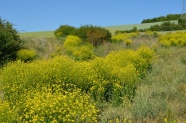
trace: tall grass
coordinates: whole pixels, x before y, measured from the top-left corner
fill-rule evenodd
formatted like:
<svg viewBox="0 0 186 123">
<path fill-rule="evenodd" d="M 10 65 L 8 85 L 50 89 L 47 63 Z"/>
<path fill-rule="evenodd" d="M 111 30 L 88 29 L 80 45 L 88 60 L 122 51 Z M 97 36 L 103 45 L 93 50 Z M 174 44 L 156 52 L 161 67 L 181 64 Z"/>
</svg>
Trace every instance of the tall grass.
<svg viewBox="0 0 186 123">
<path fill-rule="evenodd" d="M 145 122 L 149 123 L 158 122 L 176 122 L 180 123 L 186 120 L 186 81 L 186 48 L 182 48 L 172 47 L 168 49 L 166 48 L 160 47 L 158 43 L 156 38 L 149 38 L 151 39 L 145 38 L 132 39 L 135 44 L 130 47 L 134 49 L 140 45 L 147 45 L 155 49 L 157 55 L 157 59 L 154 63 L 151 71 L 149 71 L 146 77 L 140 81 L 137 88 L 136 95 L 134 98 L 133 102 L 123 101 L 123 106 L 119 107 L 121 108 L 117 108 L 110 106 L 106 105 L 106 107 L 103 106 L 105 110 L 103 110 L 102 114 L 102 119 L 112 119 L 117 117 L 121 118 L 126 117 L 124 118 L 132 119 L 132 122 L 144 123 Z M 117 46 L 114 44 L 113 46 L 117 47 L 118 49 L 123 48 L 127 47 L 121 47 L 121 44 Z M 104 46 L 107 47 L 108 44 Z M 127 102 L 127 106 L 126 103 Z"/>
<path fill-rule="evenodd" d="M 31 49 L 36 51 L 36 53 L 38 56 L 38 58 L 50 58 L 56 56 L 56 55 L 60 55 L 64 53 L 64 49 L 62 48 L 63 40 L 65 39 L 57 40 L 59 39 L 49 38 L 37 38 L 25 37 L 27 38 L 22 38 L 23 40 L 23 47 L 27 49 Z"/>
<path fill-rule="evenodd" d="M 154 63 L 152 70 L 142 82 L 140 82 L 144 84 L 139 85 L 136 97 L 135 97 L 133 106 L 132 111 L 135 118 L 144 120 L 147 116 L 151 119 L 155 119 L 159 120 L 165 118 L 167 118 L 169 122 L 179 119 L 183 121 L 186 119 L 186 114 L 185 116 L 186 108 L 186 103 L 185 105 L 186 99 L 186 86 L 186 66 L 185 64 L 181 62 L 182 57 L 186 57 L 186 52 L 185 48 L 177 49 L 179 48 L 172 48 L 167 50 L 161 49 L 159 51 L 159 56 L 158 60 Z"/>
</svg>

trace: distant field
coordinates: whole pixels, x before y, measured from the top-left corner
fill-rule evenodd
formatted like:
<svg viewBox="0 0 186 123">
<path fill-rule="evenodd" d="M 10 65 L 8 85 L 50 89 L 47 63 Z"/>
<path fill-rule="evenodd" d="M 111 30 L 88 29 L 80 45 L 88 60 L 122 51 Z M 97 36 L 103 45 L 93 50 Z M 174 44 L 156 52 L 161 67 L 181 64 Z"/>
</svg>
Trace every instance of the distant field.
<svg viewBox="0 0 186 123">
<path fill-rule="evenodd" d="M 137 27 L 137 29 L 144 29 L 149 28 L 153 25 L 159 25 L 163 23 L 164 22 L 154 22 L 156 23 L 151 23 L 137 24 L 130 24 L 124 25 L 112 26 L 104 27 L 107 29 L 113 34 L 116 33 L 114 32 L 120 30 L 121 31 L 134 29 L 132 28 Z M 173 23 L 178 24 L 178 21 L 176 20 L 174 20 L 169 22 Z"/>
<path fill-rule="evenodd" d="M 107 29 L 113 34 L 116 32 L 114 31 L 122 30 L 120 31 L 126 30 L 130 30 L 134 28 L 135 27 L 137 27 L 137 29 L 144 29 L 148 28 L 153 25 L 157 25 L 158 23 L 158 25 L 164 22 L 154 22 L 156 23 L 152 23 L 136 24 L 129 24 L 125 25 L 111 26 L 103 27 Z M 29 37 L 44 38 L 42 37 L 49 38 L 53 38 L 54 36 L 54 31 L 43 31 L 39 32 L 28 32 L 20 33 L 19 35 L 22 37 Z M 178 21 L 176 20 L 171 21 L 169 22 L 175 22 L 173 23 L 178 24 Z"/>
<path fill-rule="evenodd" d="M 20 33 L 19 35 L 22 37 L 31 37 L 44 38 L 42 37 L 49 38 L 53 38 L 54 36 L 54 31 L 43 31 L 39 32 L 28 32 Z"/>
</svg>

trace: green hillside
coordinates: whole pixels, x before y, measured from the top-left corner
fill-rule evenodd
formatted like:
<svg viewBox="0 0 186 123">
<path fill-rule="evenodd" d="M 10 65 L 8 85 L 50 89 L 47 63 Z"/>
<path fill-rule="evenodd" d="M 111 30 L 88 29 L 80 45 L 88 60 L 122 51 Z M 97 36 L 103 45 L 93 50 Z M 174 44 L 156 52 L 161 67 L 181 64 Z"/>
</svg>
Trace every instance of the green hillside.
<svg viewBox="0 0 186 123">
<path fill-rule="evenodd" d="M 43 38 L 41 37 L 49 38 L 53 38 L 54 36 L 53 32 L 54 33 L 53 31 L 41 31 L 39 32 L 28 32 L 20 33 L 19 35 L 24 38 L 25 37 L 32 37 Z"/>
<path fill-rule="evenodd" d="M 116 32 L 114 31 L 118 31 L 120 30 L 121 31 L 134 29 L 132 28 L 137 27 L 137 29 L 145 29 L 151 27 L 153 25 L 159 25 L 163 23 L 164 22 L 153 22 L 155 23 L 151 23 L 135 24 L 128 24 L 124 25 L 110 26 L 104 27 L 107 29 L 113 34 Z M 43 38 L 41 37 L 49 38 L 53 38 L 54 36 L 54 31 L 42 31 L 38 32 L 28 32 L 20 33 L 19 35 L 22 37 L 30 37 Z M 174 21 L 169 21 L 172 23 L 178 24 L 178 20 L 172 20 Z"/>
<path fill-rule="evenodd" d="M 158 22 L 150 23 L 136 24 L 130 24 L 124 25 L 112 26 L 104 27 L 107 29 L 113 34 L 116 32 L 114 31 L 119 31 L 120 30 L 121 31 L 134 29 L 132 28 L 137 27 L 138 31 L 140 29 L 144 29 L 149 28 L 154 25 L 159 25 L 165 22 L 166 21 L 163 22 Z M 172 23 L 178 24 L 178 20 L 174 20 L 172 21 L 168 21 Z"/>
</svg>

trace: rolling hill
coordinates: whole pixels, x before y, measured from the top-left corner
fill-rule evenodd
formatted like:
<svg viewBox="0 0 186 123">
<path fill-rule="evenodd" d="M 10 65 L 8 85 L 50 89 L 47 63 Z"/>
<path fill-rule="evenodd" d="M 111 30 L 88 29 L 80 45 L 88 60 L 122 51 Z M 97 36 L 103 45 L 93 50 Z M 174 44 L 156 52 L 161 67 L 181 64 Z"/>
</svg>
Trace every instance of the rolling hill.
<svg viewBox="0 0 186 123">
<path fill-rule="evenodd" d="M 119 31 L 119 30 L 121 31 L 134 29 L 132 28 L 137 27 L 137 29 L 145 29 L 151 27 L 153 25 L 159 25 L 163 23 L 164 22 L 155 22 L 153 23 L 134 24 L 129 24 L 123 25 L 109 26 L 103 27 L 107 29 L 113 34 L 116 32 L 114 31 Z M 18 34 L 22 37 L 30 37 L 43 38 L 41 37 L 49 38 L 53 38 L 54 36 L 54 31 L 42 31 L 38 32 L 28 32 L 20 33 Z M 174 21 L 169 21 L 172 23 L 178 24 L 178 20 L 172 20 Z"/>
</svg>

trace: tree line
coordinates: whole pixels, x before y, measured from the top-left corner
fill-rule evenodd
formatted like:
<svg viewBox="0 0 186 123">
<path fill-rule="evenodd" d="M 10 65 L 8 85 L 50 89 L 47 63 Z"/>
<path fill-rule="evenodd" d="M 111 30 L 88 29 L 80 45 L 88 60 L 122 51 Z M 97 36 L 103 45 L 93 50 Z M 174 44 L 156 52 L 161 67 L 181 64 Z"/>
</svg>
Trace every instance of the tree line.
<svg viewBox="0 0 186 123">
<path fill-rule="evenodd" d="M 148 23 L 161 22 L 166 21 L 177 20 L 181 18 L 181 14 L 167 14 L 169 15 L 157 17 L 149 19 L 145 19 L 140 23 Z"/>
<path fill-rule="evenodd" d="M 149 19 L 145 19 L 141 22 L 142 24 L 145 23 L 163 22 L 163 23 L 159 25 L 157 24 L 158 25 L 153 25 L 149 28 L 143 29 L 137 29 L 137 27 L 133 27 L 133 29 L 129 30 L 116 31 L 115 33 L 117 34 L 118 33 L 129 33 L 138 31 L 140 32 L 144 32 L 148 30 L 153 31 L 168 31 L 181 30 L 185 30 L 186 28 L 186 18 L 183 18 L 181 14 L 169 14 L 166 16 L 162 16 Z M 173 20 L 178 20 L 178 24 L 177 24 L 173 22 L 169 22 Z"/>
<path fill-rule="evenodd" d="M 56 38 L 65 37 L 69 35 L 73 35 L 77 36 L 83 40 L 84 42 L 88 42 L 92 44 L 93 46 L 97 46 L 104 43 L 105 42 L 110 42 L 111 40 L 111 34 L 108 29 L 103 28 L 98 26 L 88 25 L 84 25 L 78 28 L 72 27 L 74 26 L 66 25 L 61 25 L 59 28 L 54 31 L 54 34 Z"/>
</svg>

